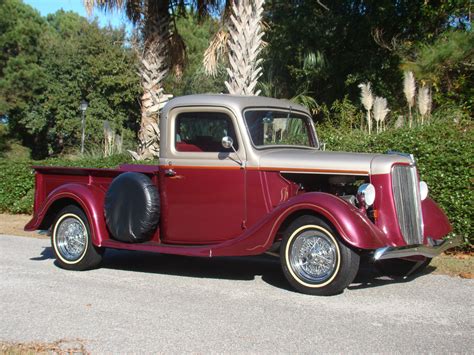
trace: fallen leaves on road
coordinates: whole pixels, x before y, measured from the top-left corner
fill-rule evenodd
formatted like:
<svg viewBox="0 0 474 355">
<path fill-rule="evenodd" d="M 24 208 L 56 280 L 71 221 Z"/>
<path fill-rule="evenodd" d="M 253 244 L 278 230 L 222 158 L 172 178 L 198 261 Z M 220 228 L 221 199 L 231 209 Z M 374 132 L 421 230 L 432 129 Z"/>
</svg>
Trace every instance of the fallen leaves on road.
<svg viewBox="0 0 474 355">
<path fill-rule="evenodd" d="M 61 339 L 57 341 L 48 343 L 40 342 L 29 342 L 25 343 L 17 342 L 8 342 L 0 341 L 0 353 L 3 354 L 52 354 L 50 353 L 59 354 L 89 354 L 84 345 L 82 339 Z"/>
</svg>

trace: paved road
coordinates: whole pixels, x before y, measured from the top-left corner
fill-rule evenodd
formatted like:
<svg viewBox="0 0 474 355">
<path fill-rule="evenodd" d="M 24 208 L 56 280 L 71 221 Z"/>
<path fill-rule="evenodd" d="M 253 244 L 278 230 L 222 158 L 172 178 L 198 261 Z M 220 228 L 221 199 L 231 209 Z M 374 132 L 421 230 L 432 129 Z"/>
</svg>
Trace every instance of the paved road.
<svg viewBox="0 0 474 355">
<path fill-rule="evenodd" d="M 0 235 L 0 341 L 39 341 L 50 342 L 62 339 L 80 339 L 87 350 L 93 352 L 219 352 L 306 353 L 349 352 L 472 353 L 474 346 L 474 281 L 429 274 L 404 282 L 398 282 L 364 271 L 343 294 L 327 298 L 302 295 L 289 290 L 277 263 L 269 257 L 245 258 L 199 259 L 134 252 L 109 251 L 101 269 L 85 272 L 64 271 L 55 266 L 48 240 Z"/>
</svg>

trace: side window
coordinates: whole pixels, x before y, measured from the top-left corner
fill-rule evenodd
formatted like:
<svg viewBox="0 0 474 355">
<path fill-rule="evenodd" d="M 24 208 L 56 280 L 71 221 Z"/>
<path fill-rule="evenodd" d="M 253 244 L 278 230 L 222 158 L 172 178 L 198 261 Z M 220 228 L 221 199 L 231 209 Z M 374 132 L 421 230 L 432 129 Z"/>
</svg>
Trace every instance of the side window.
<svg viewBox="0 0 474 355">
<path fill-rule="evenodd" d="M 190 113 L 182 113 L 177 116 L 176 121 L 176 131 L 175 147 L 178 152 L 231 152 L 233 149 L 226 149 L 222 147 L 221 141 L 224 136 L 230 136 L 234 142 L 234 148 L 238 150 L 238 143 L 236 137 L 235 130 L 231 118 L 227 115 L 223 113 L 213 112 L 194 112 Z"/>
</svg>

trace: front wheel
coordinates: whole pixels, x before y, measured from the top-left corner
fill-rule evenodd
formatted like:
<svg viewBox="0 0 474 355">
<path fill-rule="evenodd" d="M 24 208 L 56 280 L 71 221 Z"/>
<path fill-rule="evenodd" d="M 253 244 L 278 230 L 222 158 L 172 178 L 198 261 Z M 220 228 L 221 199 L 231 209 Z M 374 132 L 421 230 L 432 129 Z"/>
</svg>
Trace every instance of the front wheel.
<svg viewBox="0 0 474 355">
<path fill-rule="evenodd" d="M 53 226 L 51 239 L 54 252 L 58 265 L 62 268 L 70 270 L 84 270 L 93 268 L 99 265 L 102 259 L 102 250 L 96 247 L 92 244 L 90 228 L 86 215 L 78 206 L 70 205 L 61 210 L 57 216 Z"/>
<path fill-rule="evenodd" d="M 298 291 L 306 294 L 327 296 L 341 293 L 354 279 L 359 269 L 359 255 L 340 241 L 337 232 L 323 220 L 314 216 L 305 215 L 300 217 L 290 224 L 283 238 L 280 255 L 283 271 L 290 284 Z"/>
</svg>

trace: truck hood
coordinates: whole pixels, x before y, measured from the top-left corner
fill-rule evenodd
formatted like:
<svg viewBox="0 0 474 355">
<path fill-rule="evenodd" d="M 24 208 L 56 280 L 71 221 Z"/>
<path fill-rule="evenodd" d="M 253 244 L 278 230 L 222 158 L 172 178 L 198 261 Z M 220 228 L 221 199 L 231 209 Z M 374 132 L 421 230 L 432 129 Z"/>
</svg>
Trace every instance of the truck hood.
<svg viewBox="0 0 474 355">
<path fill-rule="evenodd" d="M 259 152 L 259 168 L 263 169 L 278 170 L 284 172 L 313 172 L 329 174 L 360 175 L 386 174 L 390 173 L 392 165 L 396 163 L 411 163 L 411 159 L 402 155 L 392 154 L 375 154 L 357 153 L 331 152 L 308 149 L 299 149 L 286 148 L 282 149 L 273 149 L 263 150 Z"/>
</svg>

